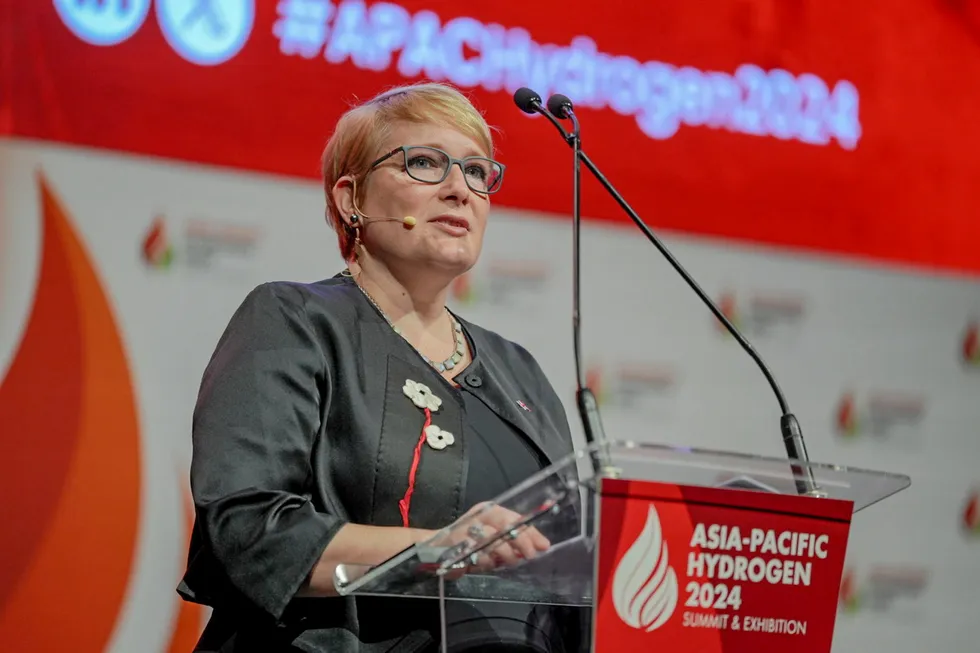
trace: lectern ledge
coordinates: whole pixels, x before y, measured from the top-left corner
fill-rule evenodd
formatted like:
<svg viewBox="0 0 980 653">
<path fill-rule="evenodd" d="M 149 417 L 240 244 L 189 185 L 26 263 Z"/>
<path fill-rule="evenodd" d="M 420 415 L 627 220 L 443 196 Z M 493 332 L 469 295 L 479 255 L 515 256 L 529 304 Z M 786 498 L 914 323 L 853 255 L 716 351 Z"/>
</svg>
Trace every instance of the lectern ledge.
<svg viewBox="0 0 980 653">
<path fill-rule="evenodd" d="M 662 650 L 677 653 L 738 653 L 761 650 L 824 653 L 830 652 L 851 515 L 910 486 L 910 478 L 900 474 L 719 451 L 609 440 L 582 448 L 506 492 L 483 509 L 505 508 L 514 514 L 506 528 L 477 540 L 471 517 L 452 524 L 425 543 L 415 545 L 377 566 L 339 565 L 334 581 L 339 594 L 431 599 L 439 607 L 441 651 L 472 650 L 452 622 L 454 604 L 466 604 L 489 613 L 501 606 L 524 606 L 536 615 L 517 637 L 527 637 L 526 651 L 599 651 Z M 512 532 L 534 526 L 552 542 L 549 551 L 515 566 L 494 567 L 485 563 L 491 550 Z M 599 447 L 614 473 L 593 474 L 589 462 Z M 797 495 L 800 480 L 815 479 L 821 491 L 819 497 Z M 559 623 L 573 614 L 569 627 Z M 552 629 L 537 626 L 542 618 Z"/>
</svg>

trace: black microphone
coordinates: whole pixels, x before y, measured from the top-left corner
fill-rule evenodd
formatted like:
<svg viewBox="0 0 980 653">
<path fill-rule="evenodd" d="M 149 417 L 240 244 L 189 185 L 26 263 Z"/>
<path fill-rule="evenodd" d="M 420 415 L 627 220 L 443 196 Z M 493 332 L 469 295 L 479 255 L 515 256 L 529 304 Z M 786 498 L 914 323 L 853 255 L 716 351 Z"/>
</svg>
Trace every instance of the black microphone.
<svg viewBox="0 0 980 653">
<path fill-rule="evenodd" d="M 538 107 L 542 107 L 542 100 L 539 94 L 526 87 L 522 87 L 517 90 L 514 95 L 514 101 L 521 110 L 528 114 L 532 114 L 538 111 Z"/>
<path fill-rule="evenodd" d="M 514 94 L 513 98 L 516 105 L 524 112 L 530 114 L 538 114 L 542 115 L 549 120 L 562 135 L 565 140 L 571 144 L 571 140 L 572 136 L 566 131 L 559 121 L 544 105 L 539 94 L 532 90 L 526 87 L 520 87 Z"/>
<path fill-rule="evenodd" d="M 521 110 L 529 114 L 538 113 L 544 116 L 553 124 L 572 147 L 575 154 L 573 158 L 573 284 L 572 311 L 573 351 L 576 381 L 576 403 L 587 443 L 593 451 L 591 457 L 595 473 L 612 477 L 619 474 L 612 464 L 595 394 L 587 385 L 581 359 L 580 262 L 581 225 L 580 204 L 580 150 L 579 127 L 568 100 L 568 113 L 562 106 L 558 112 L 562 117 L 571 116 L 573 123 L 572 133 L 567 132 L 553 113 L 553 95 L 547 107 L 543 106 L 540 96 L 530 88 L 522 87 L 515 92 L 514 101 Z M 598 442 L 599 448 L 593 447 Z"/>
<path fill-rule="evenodd" d="M 548 110 L 557 117 L 561 119 L 571 118 L 574 114 L 572 101 L 566 96 L 561 94 L 553 94 L 549 99 L 547 103 Z"/>
<path fill-rule="evenodd" d="M 573 136 L 569 135 L 559 124 L 559 130 L 566 142 L 573 147 L 575 159 L 584 163 L 589 170 L 658 250 L 724 326 L 757 365 L 769 384 L 777 400 L 781 412 L 780 429 L 788 458 L 805 463 L 810 462 L 801 428 L 771 370 L 753 346 L 726 316 L 655 234 L 642 220 L 622 196 L 581 149 L 578 135 L 579 127 L 572 101 L 564 95 L 556 94 L 550 97 L 547 104 L 547 113 L 570 119 L 573 124 Z M 790 465 L 797 477 L 796 484 L 799 495 L 827 496 L 819 487 L 809 466 Z M 573 201 L 574 211 L 579 209 L 578 188 L 576 184 Z M 533 97 L 537 94 L 527 89 Z"/>
</svg>

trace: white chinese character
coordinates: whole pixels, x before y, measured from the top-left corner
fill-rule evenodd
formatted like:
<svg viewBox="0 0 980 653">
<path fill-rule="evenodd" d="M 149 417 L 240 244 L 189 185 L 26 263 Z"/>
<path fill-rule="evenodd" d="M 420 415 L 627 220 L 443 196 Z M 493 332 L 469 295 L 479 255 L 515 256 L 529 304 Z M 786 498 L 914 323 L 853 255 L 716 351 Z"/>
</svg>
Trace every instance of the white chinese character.
<svg viewBox="0 0 980 653">
<path fill-rule="evenodd" d="M 329 22 L 333 15 L 334 5 L 328 0 L 282 0 L 276 5 L 280 19 L 274 24 L 273 33 L 280 39 L 280 50 L 283 54 L 292 55 L 296 54 L 309 59 L 319 55 L 327 40 Z"/>
</svg>

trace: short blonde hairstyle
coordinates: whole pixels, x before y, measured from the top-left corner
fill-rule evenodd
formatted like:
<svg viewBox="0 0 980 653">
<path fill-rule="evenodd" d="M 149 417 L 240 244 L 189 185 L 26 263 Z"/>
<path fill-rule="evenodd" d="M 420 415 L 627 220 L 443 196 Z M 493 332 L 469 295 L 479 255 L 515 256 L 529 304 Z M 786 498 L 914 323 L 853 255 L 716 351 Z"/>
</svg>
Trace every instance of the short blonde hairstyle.
<svg viewBox="0 0 980 653">
<path fill-rule="evenodd" d="M 354 231 L 345 223 L 333 198 L 332 189 L 340 178 L 347 175 L 362 179 L 373 161 L 385 153 L 380 151 L 394 124 L 399 122 L 434 123 L 450 125 L 483 147 L 488 157 L 494 157 L 493 141 L 490 128 L 483 116 L 465 95 L 454 87 L 440 83 L 426 82 L 392 88 L 349 110 L 340 118 L 322 154 L 321 169 L 327 205 L 326 220 L 337 234 L 340 251 L 345 261 L 350 261 L 354 253 Z M 361 202 L 363 186 L 359 186 L 357 200 Z"/>
</svg>

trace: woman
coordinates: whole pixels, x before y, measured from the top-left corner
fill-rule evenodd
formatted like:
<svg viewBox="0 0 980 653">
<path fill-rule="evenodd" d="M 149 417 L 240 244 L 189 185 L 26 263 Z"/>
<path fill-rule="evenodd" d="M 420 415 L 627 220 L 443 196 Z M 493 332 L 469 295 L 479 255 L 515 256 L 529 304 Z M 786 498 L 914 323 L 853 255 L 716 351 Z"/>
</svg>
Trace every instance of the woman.
<svg viewBox="0 0 980 653">
<path fill-rule="evenodd" d="M 452 314 L 445 305 L 450 284 L 478 261 L 492 196 L 500 188 L 505 167 L 494 161 L 491 133 L 484 119 L 459 91 L 441 84 L 420 84 L 393 89 L 349 111 L 339 122 L 322 156 L 328 219 L 349 268 L 334 278 L 311 284 L 277 282 L 261 285 L 250 293 L 230 321 L 205 372 L 194 416 L 191 480 L 197 515 L 187 571 L 179 589 L 182 597 L 215 607 L 197 651 L 423 651 L 435 646 L 438 621 L 432 600 L 374 600 L 336 596 L 332 578 L 338 563 L 374 565 L 421 541 L 573 450 L 563 405 L 532 356 L 522 347 Z M 546 537 L 529 527 L 496 546 L 490 564 L 507 565 L 531 558 L 550 547 Z M 500 509 L 479 516 L 478 533 L 491 534 L 513 518 Z M 501 644 L 505 639 L 485 618 L 482 634 L 468 639 Z"/>
</svg>

